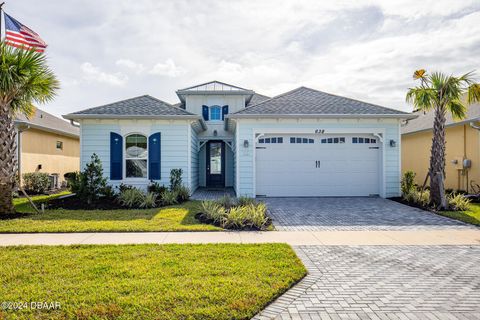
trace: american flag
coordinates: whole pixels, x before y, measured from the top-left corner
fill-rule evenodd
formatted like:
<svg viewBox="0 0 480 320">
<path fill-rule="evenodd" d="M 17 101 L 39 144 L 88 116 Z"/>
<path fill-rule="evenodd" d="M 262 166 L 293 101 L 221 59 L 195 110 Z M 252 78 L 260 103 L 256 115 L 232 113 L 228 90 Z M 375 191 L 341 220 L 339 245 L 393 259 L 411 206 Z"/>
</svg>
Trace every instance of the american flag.
<svg viewBox="0 0 480 320">
<path fill-rule="evenodd" d="M 39 35 L 32 30 L 27 27 L 16 20 L 12 17 L 4 13 L 6 33 L 5 38 L 6 39 L 5 43 L 9 45 L 14 47 L 26 49 L 30 49 L 34 50 L 38 52 L 44 52 L 47 45 L 39 36 Z"/>
</svg>

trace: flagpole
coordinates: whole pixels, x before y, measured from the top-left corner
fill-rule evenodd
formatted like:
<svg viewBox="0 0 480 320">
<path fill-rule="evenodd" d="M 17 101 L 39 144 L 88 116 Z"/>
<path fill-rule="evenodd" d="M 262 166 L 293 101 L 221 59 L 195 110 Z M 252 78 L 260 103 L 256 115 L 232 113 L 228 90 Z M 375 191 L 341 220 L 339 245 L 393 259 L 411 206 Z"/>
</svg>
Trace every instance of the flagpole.
<svg viewBox="0 0 480 320">
<path fill-rule="evenodd" d="M 2 12 L 2 7 L 5 3 L 6 2 L 2 2 L 0 5 L 0 42 L 2 39 L 2 15 L 3 17 Z"/>
</svg>

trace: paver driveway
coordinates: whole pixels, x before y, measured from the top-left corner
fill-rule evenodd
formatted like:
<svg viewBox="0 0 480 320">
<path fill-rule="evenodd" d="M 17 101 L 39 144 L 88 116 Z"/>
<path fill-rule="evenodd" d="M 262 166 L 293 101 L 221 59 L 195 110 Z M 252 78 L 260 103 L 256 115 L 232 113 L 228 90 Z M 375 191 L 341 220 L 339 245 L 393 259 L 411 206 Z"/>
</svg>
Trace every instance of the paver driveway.
<svg viewBox="0 0 480 320">
<path fill-rule="evenodd" d="M 261 319 L 409 319 L 429 320 L 454 319 L 462 320 L 471 319 L 480 319 L 480 246 L 302 246 L 294 248 L 309 270 L 309 275 L 295 287 L 269 306 L 254 318 Z"/>
<path fill-rule="evenodd" d="M 288 230 L 292 231 L 299 230 L 315 231 L 332 230 L 401 230 L 424 229 L 465 228 L 473 228 L 463 223 L 425 211 L 382 198 L 370 198 L 366 197 L 346 198 L 267 198 L 262 200 L 267 204 L 275 226 L 279 230 Z"/>
</svg>

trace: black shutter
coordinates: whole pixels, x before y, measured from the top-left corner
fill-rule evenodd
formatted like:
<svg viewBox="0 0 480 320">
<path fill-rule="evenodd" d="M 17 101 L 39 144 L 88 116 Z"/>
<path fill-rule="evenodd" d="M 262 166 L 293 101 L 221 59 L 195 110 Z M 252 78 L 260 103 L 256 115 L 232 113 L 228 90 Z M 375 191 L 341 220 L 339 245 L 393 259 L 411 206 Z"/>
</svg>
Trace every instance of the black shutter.
<svg viewBox="0 0 480 320">
<path fill-rule="evenodd" d="M 116 133 L 112 132 L 110 134 L 110 180 L 121 180 L 123 175 L 123 140 L 122 136 Z"/>
<path fill-rule="evenodd" d="M 149 169 L 149 180 L 160 180 L 161 178 L 161 134 L 162 133 L 158 132 L 153 134 L 149 137 L 148 153 Z"/>
<path fill-rule="evenodd" d="M 222 107 L 222 120 L 224 120 L 226 114 L 227 116 L 228 112 L 228 105 L 226 105 Z"/>
<path fill-rule="evenodd" d="M 202 106 L 202 111 L 203 119 L 206 121 L 210 120 L 209 119 L 209 107 L 205 105 Z"/>
</svg>

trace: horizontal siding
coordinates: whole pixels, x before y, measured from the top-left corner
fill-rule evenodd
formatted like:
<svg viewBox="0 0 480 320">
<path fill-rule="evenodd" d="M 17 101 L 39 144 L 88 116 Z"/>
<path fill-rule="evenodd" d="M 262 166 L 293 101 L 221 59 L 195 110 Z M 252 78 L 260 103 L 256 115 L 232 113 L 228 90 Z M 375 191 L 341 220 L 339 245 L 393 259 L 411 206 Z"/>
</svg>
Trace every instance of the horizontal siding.
<svg viewBox="0 0 480 320">
<path fill-rule="evenodd" d="M 192 193 L 198 188 L 199 184 L 199 152 L 198 148 L 199 146 L 197 133 L 192 128 L 191 133 L 191 182 L 190 189 Z"/>
<path fill-rule="evenodd" d="M 170 170 L 176 168 L 181 168 L 183 172 L 182 180 L 186 184 L 191 173 L 188 170 L 188 152 L 192 152 L 188 148 L 188 122 L 184 121 L 174 121 L 170 122 L 160 121 L 138 121 L 134 122 L 122 121 L 118 123 L 104 123 L 101 121 L 92 121 L 94 122 L 81 123 L 82 129 L 81 167 L 84 168 L 93 153 L 97 154 L 102 162 L 105 177 L 109 179 L 110 173 L 110 131 L 125 136 L 131 133 L 140 133 L 148 136 L 156 132 L 161 132 L 161 178 L 158 182 L 168 187 L 169 183 Z M 125 179 L 116 181 L 109 181 L 110 184 L 116 186 L 121 183 L 133 185 L 144 188 L 149 184 L 149 179 L 137 180 L 133 180 Z"/>
<path fill-rule="evenodd" d="M 254 171 L 254 143 L 253 138 L 254 130 L 263 128 L 274 129 L 302 129 L 309 130 L 313 133 L 315 129 L 321 128 L 326 129 L 343 128 L 347 129 L 362 128 L 376 128 L 385 130 L 384 143 L 382 147 L 385 153 L 384 159 L 385 175 L 385 197 L 400 196 L 400 152 L 399 129 L 398 121 L 394 120 L 379 121 L 375 120 L 342 120 L 338 122 L 335 120 L 318 122 L 314 120 L 289 120 L 278 122 L 269 120 L 261 121 L 243 120 L 238 120 L 237 132 L 239 140 L 239 152 L 235 155 L 239 159 L 234 162 L 238 167 L 239 171 L 238 176 L 239 177 L 237 195 L 255 196 L 254 193 L 255 176 Z M 390 140 L 395 140 L 397 145 L 394 148 L 389 145 Z M 250 143 L 247 149 L 243 145 L 244 139 Z"/>
</svg>

